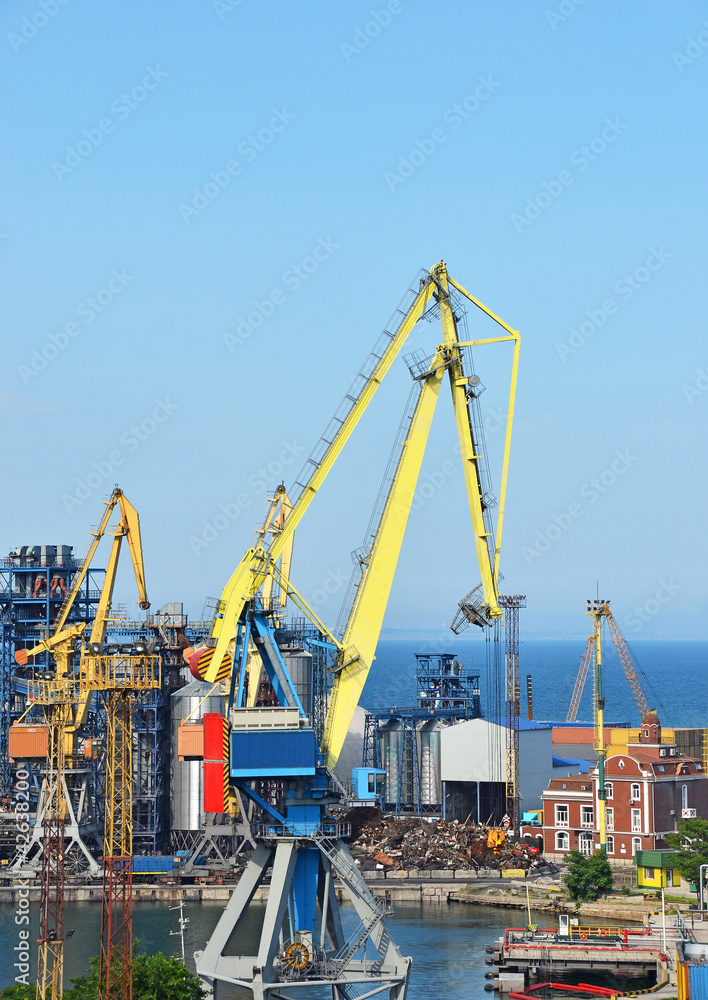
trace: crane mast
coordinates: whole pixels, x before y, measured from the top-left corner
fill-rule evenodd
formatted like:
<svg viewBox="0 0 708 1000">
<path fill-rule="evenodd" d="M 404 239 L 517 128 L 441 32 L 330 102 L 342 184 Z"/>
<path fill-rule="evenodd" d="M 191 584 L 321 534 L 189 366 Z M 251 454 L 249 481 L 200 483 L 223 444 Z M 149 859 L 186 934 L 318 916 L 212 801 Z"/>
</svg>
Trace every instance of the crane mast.
<svg viewBox="0 0 708 1000">
<path fill-rule="evenodd" d="M 598 756 L 598 781 L 599 847 L 602 852 L 606 852 L 606 802 L 605 769 L 606 750 L 604 740 L 604 715 L 605 699 L 603 693 L 602 672 L 601 637 L 602 620 L 606 615 L 608 610 L 606 602 L 597 600 L 587 600 L 587 613 L 594 621 L 594 648 L 595 656 L 594 681 L 596 724 L 596 742 L 594 748 Z"/>
<path fill-rule="evenodd" d="M 498 593 L 499 560 L 520 335 L 451 279 L 443 262 L 421 275 L 374 348 L 288 495 L 287 513 L 276 521 L 271 513 L 224 588 L 206 647 L 184 653 L 195 676 L 213 684 L 226 681 L 227 714 L 204 717 L 205 809 L 225 812 L 231 787 L 251 799 L 265 817 L 257 831 L 257 847 L 204 951 L 196 953 L 197 970 L 216 996 L 219 982 L 242 985 L 258 1000 L 281 994 L 285 983 L 322 988 L 333 1000 L 350 1000 L 387 990 L 391 1000 L 404 1000 L 410 965 L 385 929 L 386 905 L 374 896 L 354 864 L 344 841 L 349 831 L 331 812 L 342 801 L 341 786 L 332 775 L 374 656 L 432 421 L 444 379 L 449 382 L 482 590 L 475 602 L 475 622 L 484 626 L 502 616 Z M 405 434 L 359 561 L 360 574 L 340 639 L 327 629 L 288 578 L 293 535 L 418 320 L 438 311 L 443 339 L 423 362 L 417 357 L 409 367 L 417 388 L 404 420 Z M 469 405 L 472 381 L 463 364 L 463 348 L 507 342 L 514 346 L 496 538 L 492 529 Z M 272 581 L 313 621 L 332 654 L 332 691 L 320 745 L 279 649 L 274 626 L 282 609 L 273 608 Z M 228 946 L 267 872 L 272 871 L 264 919 L 255 954 L 236 956 Z M 465 298 L 502 328 L 499 336 L 467 341 L 459 340 L 453 294 L 459 304 Z M 253 665 L 266 674 L 278 706 L 261 710 L 254 707 Z M 333 880 L 337 875 L 360 923 L 348 934 L 341 920 Z M 264 781 L 280 782 L 281 800 L 273 802 L 258 791 Z"/>
</svg>

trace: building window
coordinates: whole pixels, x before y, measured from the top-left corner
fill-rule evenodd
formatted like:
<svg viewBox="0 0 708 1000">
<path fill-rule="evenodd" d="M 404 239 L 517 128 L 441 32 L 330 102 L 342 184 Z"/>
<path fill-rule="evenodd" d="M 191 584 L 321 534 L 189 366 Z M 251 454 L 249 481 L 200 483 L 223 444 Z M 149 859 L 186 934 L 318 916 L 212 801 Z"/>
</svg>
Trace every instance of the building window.
<svg viewBox="0 0 708 1000">
<path fill-rule="evenodd" d="M 565 851 L 569 850 L 569 833 L 562 831 L 556 832 L 556 850 L 561 851 Z"/>
<path fill-rule="evenodd" d="M 612 807 L 610 807 L 605 809 L 606 823 L 606 830 L 614 830 L 614 811 Z"/>
<path fill-rule="evenodd" d="M 686 784 L 682 784 L 681 789 L 681 806 L 682 810 L 686 810 L 688 807 L 688 790 Z"/>
<path fill-rule="evenodd" d="M 632 832 L 641 832 L 641 810 L 636 808 L 631 810 L 631 828 Z"/>
<path fill-rule="evenodd" d="M 593 828 L 594 824 L 594 816 L 593 807 L 591 806 L 581 805 L 581 826 Z"/>
<path fill-rule="evenodd" d="M 594 841 L 592 833 L 581 833 L 579 836 L 579 850 L 582 854 L 589 855 L 594 854 Z"/>
<path fill-rule="evenodd" d="M 644 871 L 646 879 L 650 880 L 654 880 L 655 876 L 655 869 L 652 867 L 646 867 L 645 865 Z"/>
<path fill-rule="evenodd" d="M 639 783 L 633 783 L 631 786 L 631 794 L 630 801 L 640 801 L 640 787 Z"/>
<path fill-rule="evenodd" d="M 613 786 L 612 782 L 606 782 L 605 787 L 606 799 L 613 799 Z"/>
<path fill-rule="evenodd" d="M 606 854 L 614 854 L 614 836 L 606 836 Z"/>
<path fill-rule="evenodd" d="M 641 850 L 641 838 L 637 837 L 632 838 L 632 850 L 633 856 L 636 852 Z"/>
<path fill-rule="evenodd" d="M 568 805 L 555 805 L 555 826 L 567 827 L 569 823 Z"/>
</svg>

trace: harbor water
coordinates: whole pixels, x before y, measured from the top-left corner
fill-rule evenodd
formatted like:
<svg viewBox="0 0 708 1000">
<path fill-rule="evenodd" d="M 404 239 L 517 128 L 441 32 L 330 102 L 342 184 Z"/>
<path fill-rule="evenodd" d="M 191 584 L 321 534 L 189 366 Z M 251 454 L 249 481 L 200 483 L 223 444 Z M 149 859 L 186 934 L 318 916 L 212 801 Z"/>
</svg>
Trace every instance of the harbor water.
<svg viewBox="0 0 708 1000">
<path fill-rule="evenodd" d="M 526 912 L 490 906 L 402 902 L 395 904 L 393 914 L 388 920 L 392 935 L 403 953 L 413 957 L 408 1000 L 437 1000 L 441 997 L 463 997 L 467 1000 L 477 1000 L 490 995 L 484 991 L 487 953 L 485 949 L 503 934 L 505 927 L 524 925 Z M 99 953 L 100 909 L 99 903 L 66 903 L 65 910 L 65 929 L 72 933 L 65 945 L 65 982 L 86 972 L 91 958 Z M 139 902 L 134 905 L 134 933 L 145 953 L 180 954 L 181 946 L 178 931 L 179 911 L 171 911 L 165 903 Z M 220 916 L 225 903 L 217 901 L 185 903 L 184 914 L 189 920 L 185 930 L 185 956 L 188 967 L 194 971 L 193 953 L 203 947 Z M 0 988 L 10 985 L 16 976 L 14 950 L 18 938 L 13 907 L 0 905 Z M 240 931 L 235 952 L 248 953 L 255 949 L 265 904 L 254 904 Z M 34 942 L 37 936 L 38 906 L 33 904 L 31 910 L 30 940 Z M 581 980 L 611 986 L 608 976 L 583 973 Z M 246 996 L 245 992 L 220 985 L 219 994 L 222 998 Z M 357 922 L 353 908 L 345 904 L 343 914 L 346 933 L 348 921 L 354 927 Z M 652 984 L 638 979 L 623 981 L 624 990 L 639 989 Z M 36 944 L 30 948 L 30 980 L 36 972 Z M 542 926 L 548 925 L 548 915 L 532 914 L 534 921 Z M 554 973 L 553 980 L 572 981 L 570 977 Z"/>
<path fill-rule="evenodd" d="M 437 1000 L 441 996 L 464 996 L 470 1000 L 484 997 L 486 947 L 502 934 L 505 927 L 524 918 L 520 912 L 501 908 L 453 904 L 399 903 L 388 922 L 394 939 L 405 954 L 413 956 L 409 1000 Z M 65 907 L 65 929 L 74 932 L 65 945 L 65 976 L 67 987 L 70 979 L 86 972 L 90 958 L 99 953 L 100 905 L 96 903 L 67 903 Z M 134 906 L 134 933 L 146 953 L 162 952 L 180 954 L 180 937 L 170 933 L 178 929 L 179 911 L 171 911 L 164 903 L 140 902 Z M 218 920 L 224 905 L 221 901 L 184 904 L 184 915 L 190 919 L 185 931 L 186 962 L 194 970 L 193 952 L 202 948 Z M 0 906 L 0 987 L 11 985 L 15 977 L 13 950 L 18 938 L 12 906 Z M 255 904 L 241 933 L 238 950 L 247 953 L 254 945 L 265 904 Z M 30 940 L 35 942 L 37 934 L 38 906 L 33 903 L 31 910 Z M 36 944 L 30 948 L 30 977 L 36 973 Z M 351 916 L 353 926 L 356 921 L 351 907 L 345 907 L 345 916 Z M 220 995 L 226 997 L 229 993 L 220 986 Z"/>
</svg>

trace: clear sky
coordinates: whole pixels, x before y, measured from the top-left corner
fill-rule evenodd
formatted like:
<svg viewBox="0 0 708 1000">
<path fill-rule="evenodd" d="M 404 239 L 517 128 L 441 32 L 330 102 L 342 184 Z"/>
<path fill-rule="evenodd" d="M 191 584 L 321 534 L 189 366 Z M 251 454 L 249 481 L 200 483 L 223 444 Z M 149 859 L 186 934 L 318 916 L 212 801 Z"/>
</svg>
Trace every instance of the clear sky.
<svg viewBox="0 0 708 1000">
<path fill-rule="evenodd" d="M 3 151 L 0 220 L 3 335 L 2 389 L 4 481 L 0 546 L 65 543 L 83 552 L 105 496 L 118 482 L 141 513 L 148 588 L 154 607 L 176 599 L 198 618 L 206 596 L 217 596 L 253 536 L 269 490 L 292 480 L 415 274 L 444 257 L 455 278 L 522 333 L 522 351 L 502 566 L 506 592 L 527 594 L 524 633 L 586 634 L 585 599 L 600 588 L 629 637 L 704 638 L 708 635 L 705 520 L 708 351 L 706 336 L 706 82 L 708 78 L 708 18 L 701 2 L 530 0 L 343 2 L 251 0 L 5 0 L 0 9 Z M 478 577 L 460 471 L 444 472 L 457 457 L 448 395 L 441 399 L 421 481 L 431 483 L 412 515 L 385 621 L 386 629 L 440 630 Z M 335 623 L 353 548 L 360 545 L 411 381 L 399 360 L 297 535 L 293 580 L 329 623 Z M 496 488 L 508 353 L 500 346 L 476 353 Z M 434 348 L 439 330 L 423 322 L 410 347 Z M 117 599 L 134 600 L 126 578 Z"/>
</svg>

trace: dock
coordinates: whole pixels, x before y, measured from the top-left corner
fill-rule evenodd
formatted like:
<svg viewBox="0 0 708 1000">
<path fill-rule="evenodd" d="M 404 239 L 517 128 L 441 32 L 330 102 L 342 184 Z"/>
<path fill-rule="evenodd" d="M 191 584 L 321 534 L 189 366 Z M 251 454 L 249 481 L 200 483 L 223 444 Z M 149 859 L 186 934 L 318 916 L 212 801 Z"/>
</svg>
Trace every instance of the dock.
<svg viewBox="0 0 708 1000">
<path fill-rule="evenodd" d="M 669 959 L 662 949 L 662 938 L 650 929 L 642 931 L 606 927 L 602 928 L 572 928 L 579 933 L 564 938 L 552 929 L 534 930 L 523 928 L 508 928 L 490 950 L 493 956 L 486 962 L 494 968 L 493 988 L 503 991 L 507 988 L 518 989 L 522 979 L 525 987 L 534 982 L 551 980 L 560 973 L 573 969 L 583 973 L 599 970 L 626 976 L 655 976 L 656 986 L 651 992 L 657 992 L 659 988 L 669 984 Z M 666 994 L 675 995 L 675 987 Z"/>
</svg>

